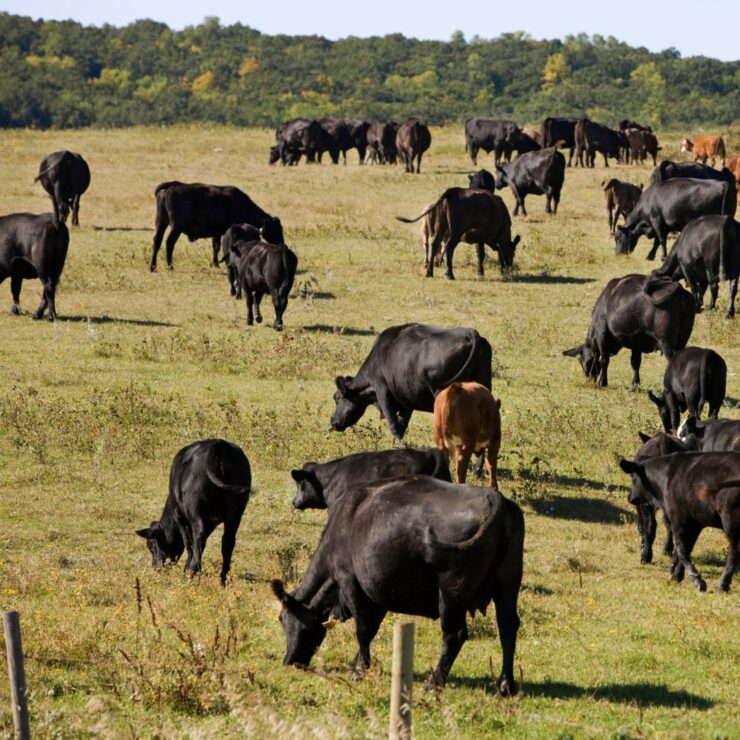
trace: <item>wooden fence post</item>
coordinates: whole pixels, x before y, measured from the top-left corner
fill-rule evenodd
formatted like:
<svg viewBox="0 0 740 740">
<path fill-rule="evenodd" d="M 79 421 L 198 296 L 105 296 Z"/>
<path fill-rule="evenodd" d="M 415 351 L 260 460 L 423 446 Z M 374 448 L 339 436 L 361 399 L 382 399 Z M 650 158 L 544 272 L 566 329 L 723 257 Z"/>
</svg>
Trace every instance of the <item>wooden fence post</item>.
<svg viewBox="0 0 740 740">
<path fill-rule="evenodd" d="M 15 730 L 15 737 L 19 740 L 30 740 L 30 729 L 27 702 L 27 695 L 19 617 L 18 611 L 3 611 L 3 621 L 11 694 L 13 715 Z"/>
<path fill-rule="evenodd" d="M 412 716 L 411 712 L 415 623 L 395 623 L 393 633 L 393 647 L 390 715 L 389 728 L 389 740 L 409 740 L 412 735 Z"/>
</svg>

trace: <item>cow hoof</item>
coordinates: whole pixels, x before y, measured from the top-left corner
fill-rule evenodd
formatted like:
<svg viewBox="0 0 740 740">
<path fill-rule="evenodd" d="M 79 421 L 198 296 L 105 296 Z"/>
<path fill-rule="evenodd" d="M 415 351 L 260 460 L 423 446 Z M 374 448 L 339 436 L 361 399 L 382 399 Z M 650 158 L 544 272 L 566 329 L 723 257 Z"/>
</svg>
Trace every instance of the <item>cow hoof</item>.
<svg viewBox="0 0 740 740">
<path fill-rule="evenodd" d="M 734 312 L 728 312 L 725 317 L 727 319 L 733 319 L 734 317 Z"/>
<path fill-rule="evenodd" d="M 726 584 L 720 581 L 716 587 L 716 589 L 715 589 L 717 593 L 725 593 L 729 592 L 729 588 L 730 588 L 729 584 Z"/>
<path fill-rule="evenodd" d="M 248 318 L 247 322 L 247 326 L 253 326 L 254 322 L 253 320 L 249 320 Z"/>
<path fill-rule="evenodd" d="M 641 564 L 651 564 L 652 562 L 652 554 L 645 554 L 641 556 Z"/>
<path fill-rule="evenodd" d="M 150 268 L 149 266 L 150 272 L 156 272 L 157 267 L 156 266 L 155 264 L 150 264 Z"/>
<path fill-rule="evenodd" d="M 261 324 L 263 320 L 264 319 L 260 316 L 255 317 L 255 319 L 258 324 Z"/>
<path fill-rule="evenodd" d="M 173 266 L 171 263 L 167 265 L 167 269 L 171 271 L 173 270 Z"/>
<path fill-rule="evenodd" d="M 35 320 L 39 320 L 43 318 L 43 312 L 36 312 L 35 314 L 34 312 L 33 319 Z"/>
<path fill-rule="evenodd" d="M 446 276 L 448 280 L 455 280 L 454 275 L 450 273 L 449 272 Z"/>
<path fill-rule="evenodd" d="M 655 255 L 648 254 L 646 257 L 647 260 L 650 261 L 654 261 L 655 257 Z"/>
<path fill-rule="evenodd" d="M 283 327 L 283 324 L 274 324 L 274 329 L 277 331 L 282 331 Z"/>
<path fill-rule="evenodd" d="M 705 592 L 707 589 L 707 585 L 705 581 L 701 578 L 697 578 L 695 581 L 695 585 L 698 591 L 701 592 Z"/>
<path fill-rule="evenodd" d="M 428 691 L 432 690 L 438 692 L 442 691 L 445 687 L 444 681 L 439 680 L 433 672 L 426 680 L 423 686 L 424 690 Z"/>
<path fill-rule="evenodd" d="M 500 695 L 504 697 L 510 697 L 516 695 L 517 691 L 518 691 L 516 683 L 513 679 L 501 678 L 497 683 L 497 690 Z"/>
<path fill-rule="evenodd" d="M 10 315 L 20 315 L 21 313 L 19 306 L 15 305 L 12 305 L 9 311 Z"/>
</svg>

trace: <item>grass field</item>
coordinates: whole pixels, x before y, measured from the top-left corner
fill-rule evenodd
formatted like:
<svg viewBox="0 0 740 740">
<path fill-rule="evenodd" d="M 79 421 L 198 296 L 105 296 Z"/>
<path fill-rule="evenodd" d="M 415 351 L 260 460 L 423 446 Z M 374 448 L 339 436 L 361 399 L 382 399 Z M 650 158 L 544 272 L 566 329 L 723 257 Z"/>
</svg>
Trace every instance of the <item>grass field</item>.
<svg viewBox="0 0 740 740">
<path fill-rule="evenodd" d="M 436 131 L 419 177 L 381 167 L 337 166 L 271 168 L 266 165 L 271 132 L 208 127 L 74 132 L 1 131 L 0 213 L 50 210 L 49 200 L 33 179 L 43 155 L 65 147 L 84 154 L 93 171 L 57 297 L 57 323 L 31 321 L 41 285 L 24 282 L 21 317 L 11 317 L 9 283 L 2 285 L 0 384 L 0 607 L 20 610 L 34 734 L 39 737 L 381 736 L 387 733 L 392 615 L 374 640 L 374 667 L 361 683 L 350 680 L 356 645 L 351 621 L 331 631 L 308 672 L 283 667 L 284 641 L 268 580 L 278 576 L 296 585 L 321 534 L 325 512 L 293 513 L 290 469 L 305 462 L 391 446 L 389 430 L 373 411 L 345 434 L 329 433 L 334 375 L 355 373 L 379 330 L 407 321 L 476 327 L 494 348 L 494 394 L 502 399 L 503 431 L 499 484 L 524 509 L 527 529 L 517 664 L 523 693 L 508 701 L 491 693 L 491 676 L 500 669 L 500 649 L 492 616 L 476 618 L 442 696 L 422 692 L 421 681 L 439 657 L 439 623 L 418 620 L 414 720 L 417 737 L 482 737 L 499 733 L 525 737 L 740 737 L 740 581 L 727 596 L 712 592 L 726 559 L 726 539 L 717 529 L 701 534 L 695 560 L 711 592 L 669 582 L 667 558 L 640 566 L 638 537 L 619 458 L 635 454 L 639 431 L 657 431 L 660 419 L 643 390 L 660 388 L 665 362 L 658 354 L 644 358 L 642 392 L 630 392 L 629 356 L 614 358 L 606 391 L 586 383 L 578 363 L 560 352 L 584 340 L 595 298 L 610 277 L 649 270 L 644 239 L 631 257 L 615 257 L 599 183 L 608 175 L 648 184 L 650 168 L 568 169 L 558 216 L 545 216 L 543 198 L 528 198 L 529 216 L 513 219 L 521 238 L 514 276 L 503 280 L 491 259 L 484 279 L 475 275 L 473 247 L 457 248 L 455 282 L 424 278 L 418 227 L 399 224 L 394 215 L 414 216 L 447 186 L 467 184 L 468 165 L 459 128 Z M 299 271 L 282 333 L 271 330 L 272 306 L 266 301 L 265 324 L 246 329 L 244 304 L 230 299 L 225 275 L 209 266 L 209 241 L 177 243 L 174 271 L 148 272 L 157 183 L 173 179 L 238 185 L 283 222 L 287 242 L 299 256 Z M 224 591 L 218 583 L 220 529 L 206 547 L 204 574 L 187 581 L 180 566 L 155 573 L 137 529 L 161 514 L 172 456 L 186 443 L 213 435 L 240 443 L 251 460 L 255 488 L 238 533 L 231 583 Z M 727 284 L 721 286 L 719 312 L 698 315 L 691 343 L 716 348 L 729 363 L 727 417 L 740 417 L 740 319 L 726 321 Z M 431 414 L 415 414 L 405 442 L 431 445 Z M 13 731 L 7 683 L 0 677 L 0 734 Z M 678 157 L 678 134 L 661 138 L 664 156 Z M 727 151 L 740 150 L 740 132 L 733 131 Z"/>
</svg>

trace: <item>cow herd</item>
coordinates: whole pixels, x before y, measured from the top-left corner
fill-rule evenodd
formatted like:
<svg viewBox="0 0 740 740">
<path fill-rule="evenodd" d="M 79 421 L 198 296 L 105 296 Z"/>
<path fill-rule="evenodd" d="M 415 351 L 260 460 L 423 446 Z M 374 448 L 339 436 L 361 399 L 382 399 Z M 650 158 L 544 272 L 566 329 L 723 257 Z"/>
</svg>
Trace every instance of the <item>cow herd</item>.
<svg viewBox="0 0 740 740">
<path fill-rule="evenodd" d="M 518 628 L 517 601 L 522 578 L 524 519 L 521 509 L 497 490 L 497 457 L 502 441 L 500 402 L 492 396 L 491 344 L 475 330 L 410 323 L 382 330 L 356 374 L 336 376 L 331 431 L 342 432 L 357 423 L 371 406 L 378 409 L 399 446 L 415 410 L 434 414 L 433 447 L 364 452 L 327 462 L 307 462 L 290 473 L 297 486 L 293 507 L 327 509 L 327 523 L 301 584 L 290 593 L 279 579 L 272 582 L 286 639 L 285 663 L 307 665 L 325 638 L 330 621 L 354 619 L 358 649 L 353 668 L 360 674 L 370 665 L 370 645 L 388 611 L 440 619 L 443 651 L 427 685 L 442 688 L 467 635 L 466 616 L 494 604 L 504 660 L 496 688 L 505 696 L 516 692 L 513 661 Z M 657 510 L 664 512 L 672 577 L 679 582 L 685 573 L 701 591 L 707 587 L 691 560 L 692 549 L 703 527 L 722 527 L 731 545 L 718 588 L 726 592 L 740 563 L 740 422 L 717 419 L 726 391 L 727 365 L 714 350 L 687 346 L 707 287 L 715 308 L 720 280 L 730 280 L 728 317 L 732 317 L 740 267 L 740 225 L 733 219 L 738 198 L 735 174 L 705 165 L 725 156 L 724 145 L 687 138 L 683 145 L 703 163 L 685 164 L 666 161 L 657 166 L 647 189 L 612 178 L 603 184 L 617 254 L 632 251 L 641 235 L 654 239 L 649 260 L 661 246 L 664 262 L 649 275 L 628 275 L 610 280 L 595 303 L 585 342 L 563 353 L 578 358 L 585 376 L 606 387 L 610 360 L 622 347 L 630 350 L 634 389 L 639 385 L 642 354 L 658 350 L 668 359 L 662 395 L 650 394 L 664 428 L 620 466 L 633 479 L 629 500 L 637 509 L 642 562 L 651 562 Z M 427 276 L 445 258 L 447 278 L 453 279 L 453 254 L 460 242 L 477 245 L 478 273 L 482 275 L 486 244 L 496 252 L 502 272 L 512 266 L 519 236 L 512 237 L 512 216 L 495 190 L 509 187 L 523 217 L 527 194 L 545 195 L 547 213 L 556 214 L 568 165 L 594 167 L 597 153 L 620 162 L 654 160 L 660 148 L 652 131 L 627 120 L 614 130 L 586 119 L 547 118 L 539 131 L 520 129 L 514 122 L 471 119 L 465 123 L 466 150 L 475 164 L 479 151 L 494 152 L 495 176 L 483 169 L 471 177 L 470 188 L 449 187 L 416 218 L 397 217 L 404 222 L 422 221 Z M 280 330 L 299 259 L 285 243 L 281 222 L 236 187 L 168 181 L 155 189 L 156 218 L 150 268 L 154 272 L 163 239 L 169 268 L 178 237 L 212 239 L 212 265 L 226 264 L 230 294 L 247 300 L 247 324 L 261 323 L 260 300 L 269 292 L 275 311 L 274 327 Z M 244 451 L 223 439 L 200 440 L 178 451 L 170 470 L 169 493 L 160 519 L 137 532 L 147 542 L 155 567 L 187 555 L 185 570 L 199 572 L 208 536 L 223 523 L 221 583 L 226 584 L 238 528 L 249 499 L 252 473 Z M 39 277 L 44 289 L 37 316 L 55 317 L 54 293 L 68 249 L 67 214 L 78 225 L 80 198 L 90 184 L 90 170 L 80 155 L 59 151 L 42 160 L 38 178 L 53 200 L 54 214 L 13 214 L 0 218 L 0 282 L 10 276 L 14 312 L 18 314 L 21 280 Z M 402 163 L 407 172 L 419 172 L 422 157 L 432 141 L 428 127 L 413 118 L 404 123 L 297 119 L 278 126 L 270 163 L 320 162 L 326 152 L 334 163 L 355 147 L 362 162 Z M 477 455 L 476 474 L 488 470 L 487 488 L 465 485 L 469 460 Z M 681 233 L 669 255 L 666 242 L 671 232 Z M 449 457 L 455 462 L 457 483 L 450 482 Z M 699 421 L 705 405 L 710 418 Z M 561 148 L 571 149 L 567 164 Z"/>
</svg>

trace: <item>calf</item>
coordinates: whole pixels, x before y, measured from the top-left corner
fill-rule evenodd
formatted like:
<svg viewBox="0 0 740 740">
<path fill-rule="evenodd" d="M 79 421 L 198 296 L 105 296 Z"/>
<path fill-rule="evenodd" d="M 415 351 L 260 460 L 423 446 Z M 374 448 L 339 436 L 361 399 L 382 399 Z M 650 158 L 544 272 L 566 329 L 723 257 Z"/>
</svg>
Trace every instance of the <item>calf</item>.
<svg viewBox="0 0 740 740">
<path fill-rule="evenodd" d="M 65 263 L 69 242 L 69 233 L 66 225 L 52 214 L 15 213 L 0 218 L 0 283 L 10 277 L 12 299 L 11 314 L 20 315 L 20 296 L 23 280 L 37 278 L 41 281 L 43 288 L 42 300 L 34 315 L 34 319 L 41 319 L 48 307 L 48 319 L 52 321 L 56 319 L 55 292 Z"/>
<path fill-rule="evenodd" d="M 681 152 L 694 152 L 694 162 L 701 160 L 702 164 L 706 164 L 708 158 L 711 160 L 711 166 L 714 168 L 717 156 L 722 158 L 722 165 L 724 168 L 726 154 L 725 145 L 721 136 L 717 135 L 698 137 L 692 139 L 686 138 L 682 141 Z"/>
<path fill-rule="evenodd" d="M 695 299 L 697 311 L 701 310 L 705 293 L 708 285 L 710 290 L 711 300 L 708 308 L 712 311 L 716 306 L 720 280 L 727 279 L 730 284 L 727 318 L 732 318 L 735 313 L 735 301 L 740 273 L 740 224 L 730 216 L 706 215 L 690 221 L 679 236 L 663 265 L 652 273 L 667 277 L 675 281 L 685 279 Z"/>
<path fill-rule="evenodd" d="M 380 480 L 415 475 L 426 475 L 450 482 L 449 465 L 441 451 L 433 448 L 404 448 L 373 452 L 357 453 L 324 463 L 308 462 L 299 469 L 292 470 L 290 474 L 299 487 L 292 504 L 295 509 L 302 510 L 309 508 L 332 509 L 347 492 Z"/>
<path fill-rule="evenodd" d="M 435 399 L 434 410 L 433 432 L 435 444 L 443 453 L 445 460 L 448 465 L 451 451 L 455 460 L 458 483 L 465 483 L 468 465 L 473 454 L 488 451 L 486 459 L 489 485 L 497 489 L 497 460 L 501 439 L 500 400 L 495 400 L 489 389 L 479 383 L 471 382 L 456 382 L 441 391 Z"/>
<path fill-rule="evenodd" d="M 678 438 L 661 432 L 651 437 L 643 433 L 639 434 L 643 444 L 636 454 L 634 462 L 640 462 L 649 459 L 679 452 L 684 452 L 696 449 Z M 653 554 L 652 548 L 656 534 L 656 506 L 651 502 L 634 504 L 637 511 L 638 530 L 641 541 L 641 563 L 648 564 L 652 562 Z M 664 511 L 663 517 L 666 534 L 663 551 L 667 555 L 671 555 L 673 551 L 673 539 L 669 521 Z"/>
<path fill-rule="evenodd" d="M 681 413 L 688 410 L 690 416 L 699 419 L 705 403 L 709 405 L 709 419 L 716 419 L 726 391 L 727 366 L 722 357 L 713 350 L 696 347 L 687 347 L 676 352 L 668 361 L 664 376 L 664 391 L 660 397 L 648 391 L 649 397 L 657 407 L 666 433 L 676 433 L 679 427 Z"/>
<path fill-rule="evenodd" d="M 468 175 L 469 181 L 469 188 L 474 189 L 481 189 L 488 190 L 491 192 L 495 192 L 495 180 L 492 174 L 488 170 L 482 169 L 477 172 Z"/>
<path fill-rule="evenodd" d="M 296 255 L 284 244 L 277 245 L 260 242 L 248 242 L 238 241 L 231 245 L 231 252 L 235 255 L 237 280 L 246 295 L 247 313 L 247 325 L 252 326 L 256 317 L 257 324 L 262 322 L 260 303 L 263 295 L 269 293 L 272 299 L 276 317 L 273 325 L 276 330 L 281 330 L 283 326 L 282 316 L 287 308 L 288 299 L 294 280 L 298 261 Z"/>
<path fill-rule="evenodd" d="M 225 583 L 230 568 L 236 534 L 251 491 L 251 472 L 247 457 L 237 445 L 221 439 L 208 439 L 195 442 L 181 449 L 174 458 L 170 472 L 169 493 L 160 520 L 152 522 L 149 527 L 137 530 L 137 534 L 145 539 L 152 556 L 152 566 L 159 567 L 169 561 L 177 562 L 186 548 L 188 556 L 185 567 L 187 573 L 194 574 L 201 570 L 203 553 L 208 538 L 218 524 L 223 523 L 221 584 Z"/>
<path fill-rule="evenodd" d="M 90 183 L 90 172 L 88 164 L 80 154 L 65 150 L 47 155 L 40 164 L 39 173 L 33 182 L 40 181 L 43 188 L 51 197 L 55 219 L 64 223 L 71 208 L 73 226 L 79 226 L 79 211 L 81 195 L 85 193 Z"/>
<path fill-rule="evenodd" d="M 731 451 L 740 452 L 740 420 L 710 420 L 700 423 L 693 417 L 689 416 L 680 427 L 678 434 L 687 445 L 704 452 L 727 452 Z"/>
<path fill-rule="evenodd" d="M 641 462 L 621 461 L 620 466 L 624 472 L 632 476 L 632 489 L 628 501 L 633 504 L 651 503 L 665 512 L 669 519 L 674 541 L 674 551 L 671 572 L 673 579 L 678 582 L 683 580 L 685 568 L 698 591 L 705 591 L 707 586 L 691 560 L 691 553 L 701 531 L 707 527 L 723 529 L 729 541 L 727 563 L 717 587 L 720 592 L 728 592 L 734 572 L 740 567 L 740 454 L 732 452 L 699 453 L 688 452 L 659 457 Z"/>
<path fill-rule="evenodd" d="M 626 220 L 627 216 L 631 213 L 638 201 L 642 193 L 643 185 L 634 185 L 630 183 L 620 181 L 614 177 L 607 181 L 602 182 L 602 187 L 605 193 L 609 222 L 610 233 L 614 234 L 616 229 L 618 219 L 620 215 Z"/>
</svg>

